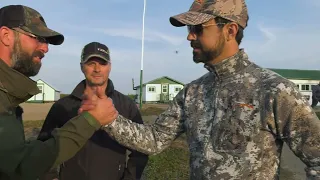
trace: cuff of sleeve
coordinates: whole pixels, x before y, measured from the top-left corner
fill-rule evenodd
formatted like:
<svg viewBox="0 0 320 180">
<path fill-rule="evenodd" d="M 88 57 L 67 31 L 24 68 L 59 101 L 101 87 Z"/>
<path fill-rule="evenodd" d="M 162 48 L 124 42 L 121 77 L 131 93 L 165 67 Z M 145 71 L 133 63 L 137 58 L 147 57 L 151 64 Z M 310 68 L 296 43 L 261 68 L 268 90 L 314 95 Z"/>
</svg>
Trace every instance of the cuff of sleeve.
<svg viewBox="0 0 320 180">
<path fill-rule="evenodd" d="M 116 120 L 120 117 L 119 116 L 118 114 L 117 118 L 116 118 L 110 123 L 104 126 L 104 127 L 108 127 L 113 126 L 116 124 Z"/>
<path fill-rule="evenodd" d="M 88 112 L 86 111 L 82 113 L 82 116 L 86 119 L 89 124 L 97 130 L 101 128 L 101 124 Z"/>
</svg>

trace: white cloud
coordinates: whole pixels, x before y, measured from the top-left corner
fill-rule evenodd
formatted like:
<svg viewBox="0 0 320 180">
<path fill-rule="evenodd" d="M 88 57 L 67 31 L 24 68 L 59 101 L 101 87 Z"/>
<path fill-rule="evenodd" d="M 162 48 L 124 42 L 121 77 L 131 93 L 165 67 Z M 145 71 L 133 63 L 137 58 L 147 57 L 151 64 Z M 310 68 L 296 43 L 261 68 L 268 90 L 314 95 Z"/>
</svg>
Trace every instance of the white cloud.
<svg viewBox="0 0 320 180">
<path fill-rule="evenodd" d="M 94 28 L 96 29 L 92 29 L 92 31 L 103 33 L 103 34 L 111 36 L 125 37 L 138 40 L 142 40 L 142 30 L 138 28 L 106 28 L 102 29 Z M 170 35 L 166 33 L 160 32 L 152 29 L 149 29 L 145 30 L 144 40 L 146 41 L 153 42 L 161 42 L 168 43 L 172 45 L 179 45 L 183 42 L 183 38 L 182 37 Z"/>
<path fill-rule="evenodd" d="M 320 51 L 318 50 L 318 46 L 320 39 L 320 35 L 319 31 L 315 28 L 311 26 L 302 26 L 288 27 L 284 28 L 280 27 L 274 28 L 271 26 L 264 25 L 259 27 L 261 34 L 267 38 L 263 41 L 258 42 L 254 41 L 246 41 L 244 45 L 243 45 L 247 50 L 253 59 L 255 61 L 262 65 L 270 67 L 286 68 L 313 69 L 320 69 L 319 64 Z"/>
<path fill-rule="evenodd" d="M 116 21 L 112 22 L 113 21 L 109 22 L 108 23 L 108 24 L 112 24 L 112 27 L 102 27 L 104 28 L 98 27 L 93 28 L 85 27 L 81 27 L 76 25 L 66 24 L 63 25 L 63 28 L 68 30 L 68 31 L 99 33 L 109 36 L 116 37 L 121 37 L 128 38 L 141 41 L 142 39 L 142 24 L 141 26 L 137 24 L 129 23 L 120 23 Z M 172 34 L 150 28 L 147 26 L 145 26 L 144 40 L 148 42 L 152 42 L 168 44 L 176 46 L 180 45 L 185 41 L 185 37 L 183 36 L 172 35 Z"/>
</svg>

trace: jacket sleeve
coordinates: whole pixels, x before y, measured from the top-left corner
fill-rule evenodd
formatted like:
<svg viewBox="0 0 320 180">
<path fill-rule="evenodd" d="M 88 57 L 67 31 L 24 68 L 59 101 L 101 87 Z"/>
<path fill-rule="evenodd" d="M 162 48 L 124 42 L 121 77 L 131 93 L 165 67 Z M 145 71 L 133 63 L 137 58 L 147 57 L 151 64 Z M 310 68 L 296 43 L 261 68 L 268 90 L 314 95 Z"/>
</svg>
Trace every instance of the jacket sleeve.
<svg viewBox="0 0 320 180">
<path fill-rule="evenodd" d="M 127 168 L 125 170 L 123 180 L 131 180 L 140 179 L 144 170 L 145 166 L 146 167 L 148 160 L 148 155 L 145 154 L 134 150 L 129 149 L 130 152 L 131 150 L 127 164 Z M 135 103 L 132 102 L 130 105 L 131 115 L 130 114 L 130 119 L 134 122 L 138 123 L 139 124 L 143 124 L 143 121 L 140 113 Z"/>
<path fill-rule="evenodd" d="M 184 128 L 183 101 L 183 96 L 184 91 L 182 89 L 174 99 L 173 102 L 169 105 L 168 109 L 160 115 L 156 120 L 154 124 L 150 125 L 144 125 L 132 122 L 132 121 L 120 115 L 110 124 L 104 127 L 105 131 L 113 138 L 121 144 L 129 148 L 134 149 L 140 152 L 147 154 L 156 154 L 162 152 L 166 148 L 180 135 L 184 132 Z"/>
<path fill-rule="evenodd" d="M 62 126 L 60 122 L 63 120 L 66 115 L 66 110 L 57 102 L 53 104 L 48 113 L 41 129 L 37 138 L 37 139 L 41 141 L 45 141 L 53 137 L 51 133 L 55 128 L 59 128 Z M 59 177 L 58 167 L 54 167 L 39 178 L 39 180 L 51 180 Z"/>
<path fill-rule="evenodd" d="M 285 142 L 286 142 L 295 155 L 300 158 L 302 162 L 306 165 L 306 175 L 308 180 L 320 179 L 320 122 L 318 118 L 313 110 L 310 106 L 308 102 L 304 99 L 301 93 L 296 89 L 294 85 L 286 85 L 282 83 L 277 86 L 275 94 L 273 98 L 270 98 L 270 105 L 269 107 L 271 112 L 273 121 L 270 121 L 270 126 L 277 135 Z"/>
<path fill-rule="evenodd" d="M 0 117 L 0 140 L 1 144 L 0 149 L 0 167 L 1 177 L 7 177 L 7 179 L 23 179 L 27 180 L 31 179 L 35 179 L 47 172 L 50 168 L 55 167 L 73 156 L 85 143 L 92 135 L 95 131 L 101 127 L 99 123 L 87 112 L 85 112 L 75 117 L 65 124 L 62 128 L 56 129 L 53 132 L 53 137 L 43 142 L 38 140 L 27 142 L 24 139 L 23 125 L 15 119 L 15 116 L 6 114 L 2 114 Z"/>
</svg>

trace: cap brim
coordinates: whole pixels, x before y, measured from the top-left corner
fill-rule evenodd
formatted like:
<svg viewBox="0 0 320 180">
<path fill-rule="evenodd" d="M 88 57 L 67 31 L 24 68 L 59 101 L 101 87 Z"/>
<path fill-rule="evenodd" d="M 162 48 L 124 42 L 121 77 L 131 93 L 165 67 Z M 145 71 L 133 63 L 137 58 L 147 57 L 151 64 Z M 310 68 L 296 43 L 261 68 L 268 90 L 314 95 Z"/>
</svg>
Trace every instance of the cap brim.
<svg viewBox="0 0 320 180">
<path fill-rule="evenodd" d="M 22 27 L 22 29 L 35 35 L 38 36 L 45 38 L 48 42 L 49 44 L 56 45 L 61 45 L 64 41 L 64 36 L 61 34 L 44 26 L 40 27 L 38 26 L 35 26 L 31 27 Z"/>
<path fill-rule="evenodd" d="M 214 18 L 215 18 L 215 16 L 208 14 L 191 11 L 190 11 L 183 13 L 170 17 L 170 23 L 174 26 L 179 27 L 187 25 L 198 25 L 206 22 Z"/>
<path fill-rule="evenodd" d="M 87 62 L 88 60 L 94 57 L 100 58 L 101 59 L 107 62 L 110 62 L 110 59 L 108 59 L 105 57 L 99 54 L 92 54 L 88 56 L 83 59 L 82 62 L 83 63 Z"/>
</svg>

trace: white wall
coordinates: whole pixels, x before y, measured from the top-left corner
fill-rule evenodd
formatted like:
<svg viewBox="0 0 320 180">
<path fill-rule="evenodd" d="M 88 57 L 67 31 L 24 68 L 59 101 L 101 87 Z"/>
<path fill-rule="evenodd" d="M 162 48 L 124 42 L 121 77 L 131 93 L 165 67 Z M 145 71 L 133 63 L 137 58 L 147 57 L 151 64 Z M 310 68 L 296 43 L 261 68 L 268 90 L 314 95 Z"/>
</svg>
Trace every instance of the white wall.
<svg viewBox="0 0 320 180">
<path fill-rule="evenodd" d="M 28 100 L 29 101 L 58 101 L 56 100 L 60 99 L 60 92 L 57 91 L 47 84 L 41 80 L 38 80 L 37 82 L 37 86 L 42 88 L 42 92 L 36 95 L 35 95 Z"/>
<path fill-rule="evenodd" d="M 146 96 L 145 85 L 142 90 L 142 101 L 145 101 L 146 100 Z M 136 101 L 136 103 L 140 103 L 140 88 L 137 88 L 136 93 L 138 95 Z"/>
<path fill-rule="evenodd" d="M 160 101 L 161 88 L 161 84 L 147 84 L 145 87 L 144 92 L 146 92 L 145 95 L 146 95 L 145 99 L 150 102 L 151 101 Z M 154 92 L 150 92 L 149 89 L 150 88 L 154 88 L 155 91 Z"/>
<path fill-rule="evenodd" d="M 147 84 L 147 85 L 143 87 L 142 98 L 143 101 L 152 102 L 160 101 L 160 95 L 162 91 L 162 87 L 161 84 Z M 179 93 L 175 91 L 175 88 L 178 87 L 182 89 L 183 89 L 183 85 L 177 84 L 169 84 L 169 100 L 173 100 L 173 98 Z M 137 96 L 138 94 L 138 98 L 136 101 L 138 104 L 139 102 L 140 89 L 138 88 L 136 91 Z M 155 91 L 154 92 L 150 92 L 149 89 L 149 87 L 154 87 L 155 89 Z"/>
<path fill-rule="evenodd" d="M 56 101 L 60 99 L 60 92 L 59 91 L 55 91 L 55 96 L 54 100 Z"/>
<path fill-rule="evenodd" d="M 180 91 L 175 91 L 176 88 L 181 88 L 181 91 L 183 89 L 183 85 L 177 84 L 170 84 L 169 87 L 169 100 L 173 100 L 173 99 L 179 92 Z"/>
<path fill-rule="evenodd" d="M 319 82 L 320 80 L 300 80 L 288 79 L 297 85 L 298 86 L 299 84 L 299 89 L 302 95 L 304 95 L 307 100 L 308 100 L 310 105 L 312 104 L 312 85 L 316 85 L 320 83 Z M 320 104 L 319 102 L 317 106 L 320 106 Z M 307 91 L 306 88 L 306 87 L 309 87 Z"/>
</svg>

